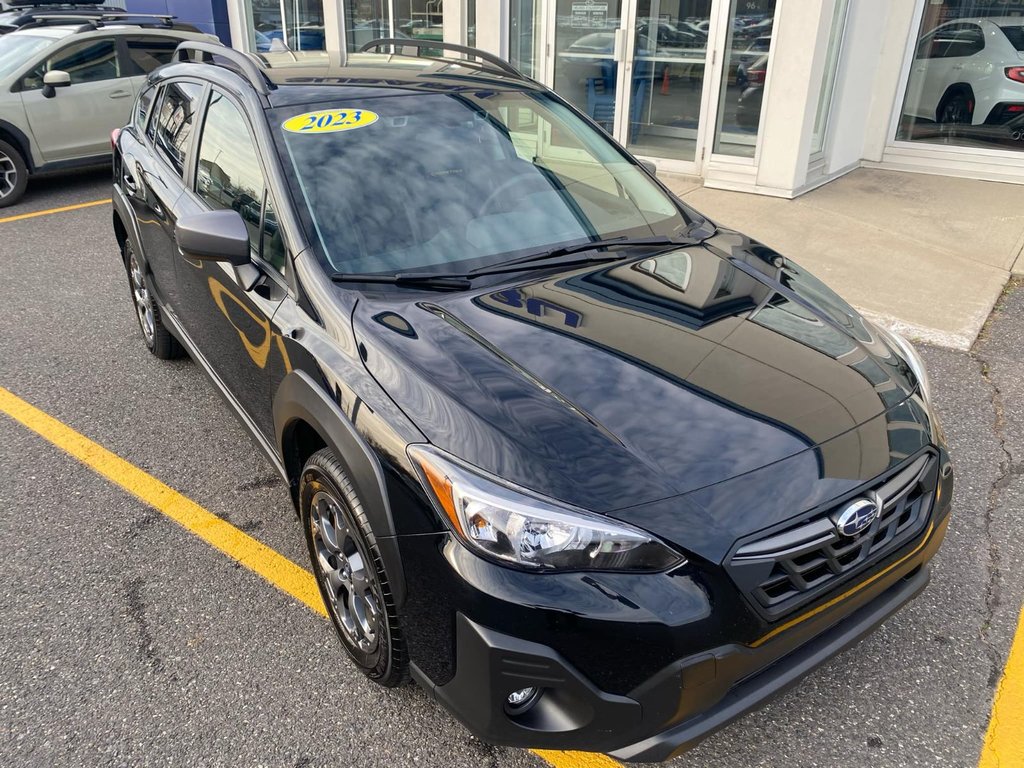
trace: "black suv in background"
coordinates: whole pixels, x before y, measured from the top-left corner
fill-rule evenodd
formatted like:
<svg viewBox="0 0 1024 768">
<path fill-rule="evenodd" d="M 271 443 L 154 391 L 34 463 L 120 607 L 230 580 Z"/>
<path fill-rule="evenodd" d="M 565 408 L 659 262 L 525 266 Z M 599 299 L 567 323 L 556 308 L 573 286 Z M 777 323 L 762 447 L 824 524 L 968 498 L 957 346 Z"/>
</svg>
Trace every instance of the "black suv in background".
<svg viewBox="0 0 1024 768">
<path fill-rule="evenodd" d="M 627 760 L 665 760 L 761 702 L 862 637 L 923 589 L 948 522 L 953 475 L 921 360 L 906 340 L 873 326 L 820 282 L 770 248 L 714 224 L 676 199 L 649 172 L 565 100 L 486 53 L 440 43 L 370 42 L 360 54 L 291 53 L 256 57 L 200 43 L 183 43 L 174 63 L 152 73 L 128 125 L 115 137 L 114 226 L 144 340 L 158 358 L 188 354 L 205 371 L 291 489 L 321 592 L 344 647 L 360 670 L 384 686 L 415 679 L 481 738 L 508 745 L 605 751 Z M 441 51 L 464 58 L 384 54 L 391 46 L 402 52 Z"/>
</svg>

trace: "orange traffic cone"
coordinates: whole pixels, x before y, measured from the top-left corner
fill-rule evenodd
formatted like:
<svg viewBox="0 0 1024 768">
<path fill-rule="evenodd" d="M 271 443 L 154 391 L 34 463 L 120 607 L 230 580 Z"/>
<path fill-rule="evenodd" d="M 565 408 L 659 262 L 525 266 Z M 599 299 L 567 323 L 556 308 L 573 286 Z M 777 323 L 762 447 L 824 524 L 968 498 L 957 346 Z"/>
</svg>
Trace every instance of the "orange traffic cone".
<svg viewBox="0 0 1024 768">
<path fill-rule="evenodd" d="M 669 66 L 665 66 L 663 71 L 663 75 L 661 87 L 661 95 L 668 95 L 670 82 L 669 75 Z"/>
</svg>

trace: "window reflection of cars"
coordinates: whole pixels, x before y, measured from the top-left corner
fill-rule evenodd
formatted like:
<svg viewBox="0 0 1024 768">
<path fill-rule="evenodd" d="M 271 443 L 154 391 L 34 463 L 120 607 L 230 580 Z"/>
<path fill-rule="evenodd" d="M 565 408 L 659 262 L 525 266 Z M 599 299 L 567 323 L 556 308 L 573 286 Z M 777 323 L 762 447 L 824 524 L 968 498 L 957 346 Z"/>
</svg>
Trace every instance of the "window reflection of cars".
<svg viewBox="0 0 1024 768">
<path fill-rule="evenodd" d="M 765 54 L 749 64 L 741 64 L 738 69 L 736 77 L 736 83 L 742 90 L 740 95 L 736 113 L 737 124 L 744 130 L 751 131 L 757 131 L 760 120 L 769 56 Z"/>
<path fill-rule="evenodd" d="M 948 124 L 1001 124 L 1024 112 L 1024 22 L 1020 17 L 963 18 L 941 25 L 923 36 L 918 44 L 908 84 L 905 114 L 910 117 Z"/>
<path fill-rule="evenodd" d="M 656 40 L 658 49 L 665 48 L 706 49 L 708 41 L 707 34 L 693 27 L 685 25 L 677 26 L 668 22 L 647 20 L 639 24 L 637 28 L 639 37 L 644 37 L 652 41 Z M 638 49 L 644 49 L 638 39 L 637 45 Z"/>
</svg>

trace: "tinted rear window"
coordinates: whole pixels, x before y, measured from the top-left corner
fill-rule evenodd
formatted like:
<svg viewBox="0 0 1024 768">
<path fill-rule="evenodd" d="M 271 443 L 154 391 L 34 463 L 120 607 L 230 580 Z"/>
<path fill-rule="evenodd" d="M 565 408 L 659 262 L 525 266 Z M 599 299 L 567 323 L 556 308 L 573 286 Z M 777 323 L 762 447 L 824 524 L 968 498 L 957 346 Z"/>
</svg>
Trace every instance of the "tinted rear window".
<svg viewBox="0 0 1024 768">
<path fill-rule="evenodd" d="M 1018 25 L 1012 26 L 1004 26 L 1000 28 L 1017 51 L 1024 52 L 1024 26 Z"/>
</svg>

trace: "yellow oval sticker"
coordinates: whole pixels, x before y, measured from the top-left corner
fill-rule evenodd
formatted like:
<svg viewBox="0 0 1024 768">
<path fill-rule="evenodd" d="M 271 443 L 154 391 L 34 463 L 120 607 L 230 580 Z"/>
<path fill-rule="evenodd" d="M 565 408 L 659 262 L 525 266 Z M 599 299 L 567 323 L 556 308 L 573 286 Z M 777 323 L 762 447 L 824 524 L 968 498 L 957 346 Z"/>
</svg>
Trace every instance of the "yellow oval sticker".
<svg viewBox="0 0 1024 768">
<path fill-rule="evenodd" d="M 375 112 L 363 109 L 343 109 L 323 110 L 301 114 L 290 118 L 282 124 L 284 130 L 295 133 L 306 134 L 330 133 L 351 130 L 368 126 L 374 123 L 379 119 L 379 115 Z"/>
</svg>

